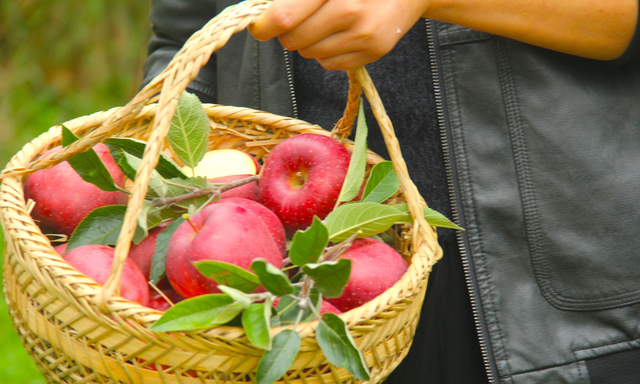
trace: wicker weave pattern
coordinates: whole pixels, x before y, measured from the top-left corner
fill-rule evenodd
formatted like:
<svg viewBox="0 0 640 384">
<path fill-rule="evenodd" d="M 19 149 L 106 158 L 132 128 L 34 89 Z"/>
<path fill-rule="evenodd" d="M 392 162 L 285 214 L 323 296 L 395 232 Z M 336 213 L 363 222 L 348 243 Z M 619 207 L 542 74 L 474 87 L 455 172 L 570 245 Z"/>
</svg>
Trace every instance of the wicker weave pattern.
<svg viewBox="0 0 640 384">
<path fill-rule="evenodd" d="M 26 145 L 8 164 L 0 189 L 0 212 L 6 243 L 4 274 L 4 292 L 16 330 L 47 380 L 52 383 L 251 383 L 262 351 L 249 343 L 242 329 L 222 326 L 207 331 L 171 334 L 149 332 L 147 327 L 161 316 L 159 312 L 125 300 L 116 295 L 123 256 L 128 250 L 132 233 L 125 228 L 121 234 L 111 280 L 103 287 L 68 265 L 55 251 L 29 215 L 23 192 L 23 171 L 46 168 L 111 136 L 133 137 L 145 140 L 149 143 L 143 162 L 149 171 L 155 165 L 160 151 L 166 149 L 164 138 L 179 95 L 214 50 L 225 44 L 231 34 L 243 29 L 266 7 L 267 1 L 256 0 L 238 4 L 216 18 L 192 38 L 165 71 L 126 106 L 72 120 L 64 125 L 84 138 L 58 155 L 40 162 L 33 162 L 47 149 L 60 143 L 60 127 L 56 126 Z M 362 69 L 350 73 L 351 83 L 349 99 L 344 116 L 332 133 L 303 121 L 245 108 L 205 105 L 211 126 L 209 148 L 237 148 L 260 157 L 267 156 L 273 146 L 288 136 L 308 132 L 343 137 L 349 132 L 359 100 L 361 86 L 369 100 L 380 125 L 401 183 L 402 192 L 396 199 L 409 204 L 411 212 L 420 212 L 413 226 L 402 227 L 398 240 L 398 248 L 411 263 L 408 271 L 396 285 L 372 301 L 341 316 L 348 325 L 371 370 L 371 383 L 381 382 L 402 359 L 408 351 L 417 324 L 430 268 L 442 256 L 433 229 L 422 219 L 421 208 L 424 203 L 409 177 L 390 123 L 366 71 Z M 326 361 L 314 338 L 316 322 L 300 324 L 296 329 L 302 337 L 302 348 L 291 369 L 280 382 L 287 383 L 345 383 L 357 382 L 343 369 L 334 367 Z M 141 168 L 127 213 L 135 219 L 142 203 L 134 198 L 144 195 L 149 178 Z M 383 160 L 371 152 L 367 158 L 370 165 Z M 343 143 L 350 149 L 351 143 L 345 139 Z"/>
</svg>

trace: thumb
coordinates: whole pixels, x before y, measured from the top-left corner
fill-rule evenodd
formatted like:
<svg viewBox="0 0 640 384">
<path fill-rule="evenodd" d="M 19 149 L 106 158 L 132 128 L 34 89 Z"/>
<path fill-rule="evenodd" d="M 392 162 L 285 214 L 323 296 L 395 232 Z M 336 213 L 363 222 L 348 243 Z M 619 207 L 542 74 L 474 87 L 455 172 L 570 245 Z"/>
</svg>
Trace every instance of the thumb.
<svg viewBox="0 0 640 384">
<path fill-rule="evenodd" d="M 264 12 L 248 28 L 249 32 L 259 41 L 265 41 L 292 30 L 320 8 L 327 0 L 274 0 Z"/>
</svg>

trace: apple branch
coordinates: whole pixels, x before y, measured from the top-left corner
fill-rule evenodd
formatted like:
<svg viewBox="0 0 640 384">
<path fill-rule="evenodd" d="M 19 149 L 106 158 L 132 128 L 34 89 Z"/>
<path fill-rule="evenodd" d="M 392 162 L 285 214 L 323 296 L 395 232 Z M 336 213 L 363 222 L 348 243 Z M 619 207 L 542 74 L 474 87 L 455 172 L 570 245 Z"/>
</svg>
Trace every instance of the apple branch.
<svg viewBox="0 0 640 384">
<path fill-rule="evenodd" d="M 346 239 L 336 245 L 333 246 L 319 258 L 318 263 L 325 261 L 331 261 L 335 259 L 353 244 L 353 243 L 362 233 L 361 231 L 357 231 Z"/>
<path fill-rule="evenodd" d="M 299 299 L 298 304 L 300 308 L 304 310 L 308 305 L 309 303 L 309 297 L 312 286 L 313 288 L 314 280 L 309 277 L 310 276 L 305 276 L 305 278 L 298 297 Z"/>
<path fill-rule="evenodd" d="M 179 196 L 163 198 L 156 198 L 152 199 L 152 207 L 175 204 L 176 203 L 190 199 L 211 194 L 215 197 L 229 190 L 249 183 L 254 181 L 258 181 L 260 177 L 258 174 L 241 179 L 235 180 L 217 187 L 211 188 L 194 189 L 192 192 Z"/>
</svg>

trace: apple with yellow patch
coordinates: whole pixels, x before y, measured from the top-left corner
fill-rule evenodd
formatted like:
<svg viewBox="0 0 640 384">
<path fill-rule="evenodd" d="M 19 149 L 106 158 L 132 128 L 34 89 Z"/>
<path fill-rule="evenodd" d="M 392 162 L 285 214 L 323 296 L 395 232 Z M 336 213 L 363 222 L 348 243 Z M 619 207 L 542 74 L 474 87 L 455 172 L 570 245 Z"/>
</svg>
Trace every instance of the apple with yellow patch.
<svg viewBox="0 0 640 384">
<path fill-rule="evenodd" d="M 209 182 L 217 184 L 223 184 L 255 175 L 260 171 L 260 163 L 251 155 L 236 149 L 216 149 L 206 153 L 202 160 L 193 169 L 187 166 L 183 167 L 183 171 L 188 175 L 206 177 Z M 238 197 L 246 198 L 252 200 L 257 200 L 258 194 L 258 185 L 256 181 L 234 188 L 222 193 L 221 198 Z"/>
<path fill-rule="evenodd" d="M 212 179 L 234 175 L 256 175 L 259 169 L 259 163 L 251 155 L 236 149 L 217 149 L 207 152 L 199 163 L 193 168 L 187 166 L 183 167 L 183 171 L 190 176 L 200 176 L 208 179 Z"/>
</svg>

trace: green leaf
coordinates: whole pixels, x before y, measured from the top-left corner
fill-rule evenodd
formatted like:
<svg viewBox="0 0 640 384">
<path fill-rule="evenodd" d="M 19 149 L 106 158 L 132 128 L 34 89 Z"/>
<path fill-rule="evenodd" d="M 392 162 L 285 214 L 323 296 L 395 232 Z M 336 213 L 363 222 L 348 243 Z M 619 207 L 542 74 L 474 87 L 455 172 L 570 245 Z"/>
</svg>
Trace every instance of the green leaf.
<svg viewBox="0 0 640 384">
<path fill-rule="evenodd" d="M 204 276 L 214 279 L 219 284 L 231 287 L 246 293 L 253 292 L 260 284 L 260 280 L 258 276 L 236 265 L 220 261 L 204 260 L 193 263 Z"/>
<path fill-rule="evenodd" d="M 109 192 L 119 191 L 111 175 L 97 153 L 92 148 L 87 151 L 77 154 L 67 160 L 70 165 L 79 175 L 85 181 L 95 185 L 102 190 Z M 78 137 L 71 131 L 62 124 L 62 145 L 67 146 L 78 140 Z"/>
<path fill-rule="evenodd" d="M 198 97 L 185 91 L 180 96 L 179 102 L 173 117 L 167 139 L 178 157 L 185 165 L 194 168 L 203 157 L 207 150 L 209 130 L 209 120 Z"/>
<path fill-rule="evenodd" d="M 339 242 L 344 240 L 356 232 L 361 231 L 361 237 L 368 237 L 383 232 L 389 228 L 406 214 L 390 206 L 377 203 L 363 202 L 357 202 L 343 205 L 338 207 L 325 218 L 324 223 L 328 229 L 331 242 Z"/>
<path fill-rule="evenodd" d="M 258 276 L 265 289 L 277 296 L 282 296 L 290 294 L 294 292 L 294 288 L 291 284 L 287 275 L 281 270 L 262 259 L 255 259 L 252 263 L 250 267 Z"/>
<path fill-rule="evenodd" d="M 258 365 L 256 375 L 257 384 L 270 384 L 281 378 L 287 371 L 293 363 L 301 345 L 301 340 L 299 335 L 296 331 L 287 329 L 274 336 L 272 348 L 265 352 Z"/>
<path fill-rule="evenodd" d="M 326 297 L 331 298 L 339 297 L 343 292 L 349 278 L 351 270 L 351 260 L 347 259 L 338 259 L 340 260 L 326 261 L 322 263 L 313 263 L 306 264 L 303 268 L 304 273 L 314 279 L 316 287 L 320 293 Z"/>
<path fill-rule="evenodd" d="M 294 294 L 281 297 L 276 308 L 278 315 L 273 317 L 271 321 L 273 327 L 291 325 L 296 323 L 299 313 L 300 308 L 297 304 L 297 300 L 295 296 L 299 295 L 300 291 L 300 287 L 295 287 Z M 317 317 L 311 306 L 315 308 L 319 311 L 321 306 L 322 298 L 318 290 L 314 286 L 311 290 L 308 297 L 310 305 L 305 309 L 301 317 L 301 322 L 313 321 Z"/>
<path fill-rule="evenodd" d="M 428 224 L 433 226 L 446 228 L 450 228 L 464 231 L 465 229 L 452 222 L 444 215 L 432 209 L 427 207 L 423 207 L 424 217 Z M 413 219 L 409 212 L 407 204 L 398 204 L 389 206 L 403 213 L 403 215 L 398 221 L 398 223 L 413 223 Z"/>
<path fill-rule="evenodd" d="M 147 210 L 146 215 L 147 228 L 151 229 L 159 225 L 164 222 L 174 220 L 182 216 L 185 212 L 185 210 L 179 208 L 169 207 L 165 207 L 151 206 L 152 203 L 147 200 L 143 203 L 143 209 L 147 208 L 147 203 L 149 206 Z"/>
<path fill-rule="evenodd" d="M 61 141 L 62 147 L 66 147 L 78 140 L 80 138 L 76 135 L 68 128 L 63 124 L 61 124 L 62 130 Z"/>
<path fill-rule="evenodd" d="M 148 215 L 152 207 L 152 203 L 148 200 L 144 200 L 143 205 L 139 214 L 137 218 L 137 232 L 132 240 L 134 244 L 138 244 L 148 236 L 148 229 L 149 231 L 148 222 Z"/>
<path fill-rule="evenodd" d="M 72 234 L 69 240 L 67 250 L 69 250 L 84 245 L 92 244 L 115 245 L 119 236 L 122 227 L 124 223 L 124 217 L 127 206 L 123 205 L 110 205 L 97 208 L 89 213 L 79 224 Z M 135 234 L 139 235 L 138 228 Z"/>
<path fill-rule="evenodd" d="M 230 296 L 236 302 L 242 304 L 246 309 L 251 305 L 253 301 L 251 297 L 245 293 L 241 291 L 231 287 L 223 285 L 218 285 L 217 288 L 224 293 Z"/>
<path fill-rule="evenodd" d="M 397 192 L 400 185 L 398 178 L 393 167 L 393 163 L 389 161 L 385 161 L 377 164 L 373 167 L 370 175 L 365 187 L 363 194 L 362 202 L 370 202 L 381 203 L 386 200 Z"/>
<path fill-rule="evenodd" d="M 368 128 L 366 122 L 363 104 L 363 100 L 361 98 L 357 120 L 355 142 L 346 177 L 339 196 L 338 202 L 351 201 L 359 194 L 365 175 L 367 160 L 366 156 Z"/>
<path fill-rule="evenodd" d="M 121 152 L 117 154 L 117 163 L 123 171 L 130 179 L 134 180 L 138 169 L 140 168 L 142 160 L 125 152 Z M 168 192 L 168 186 L 166 182 L 156 170 L 152 170 L 148 185 L 147 197 L 166 197 Z M 134 172 L 131 176 L 127 173 L 132 171 Z"/>
<path fill-rule="evenodd" d="M 141 159 L 143 158 L 146 142 L 142 140 L 130 138 L 109 138 L 103 143 L 110 148 L 112 154 L 123 151 Z M 162 152 L 161 151 L 156 169 L 164 179 L 178 178 L 183 179 L 188 178 L 186 176 L 178 164 L 173 161 L 169 156 Z"/>
<path fill-rule="evenodd" d="M 180 302 L 167 310 L 161 318 L 149 328 L 153 331 L 159 331 L 166 332 L 200 330 L 206 329 L 225 324 L 235 318 L 245 307 L 240 303 L 235 302 L 230 296 L 223 294 L 210 294 L 195 297 Z"/>
<path fill-rule="evenodd" d="M 288 254 L 291 261 L 294 265 L 302 266 L 309 262 L 313 263 L 317 261 L 319 257 L 324 251 L 329 239 L 327 229 L 320 219 L 316 216 L 314 216 L 312 225 L 305 231 L 297 231 L 293 237 Z"/>
<path fill-rule="evenodd" d="M 150 273 L 150 280 L 155 284 L 157 284 L 165 274 L 165 263 L 168 244 L 171 237 L 175 231 L 185 220 L 181 217 L 176 219 L 167 226 L 165 230 L 158 234 L 156 238 L 154 253 L 152 257 Z"/>
<path fill-rule="evenodd" d="M 124 152 L 120 151 L 112 152 L 112 156 L 119 167 L 127 178 L 134 180 L 137 172 L 137 168 L 132 165 L 128 162 Z"/>
<path fill-rule="evenodd" d="M 250 342 L 257 347 L 269 350 L 272 348 L 272 339 L 270 333 L 270 319 L 273 309 L 270 299 L 262 303 L 253 304 L 243 311 L 242 318 L 242 325 Z"/>
<path fill-rule="evenodd" d="M 330 313 L 324 313 L 316 331 L 316 339 L 324 354 L 327 359 L 333 365 L 347 369 L 356 379 L 363 380 L 370 380 L 370 374 L 363 355 L 357 347 L 344 321 L 337 315 Z"/>
</svg>

